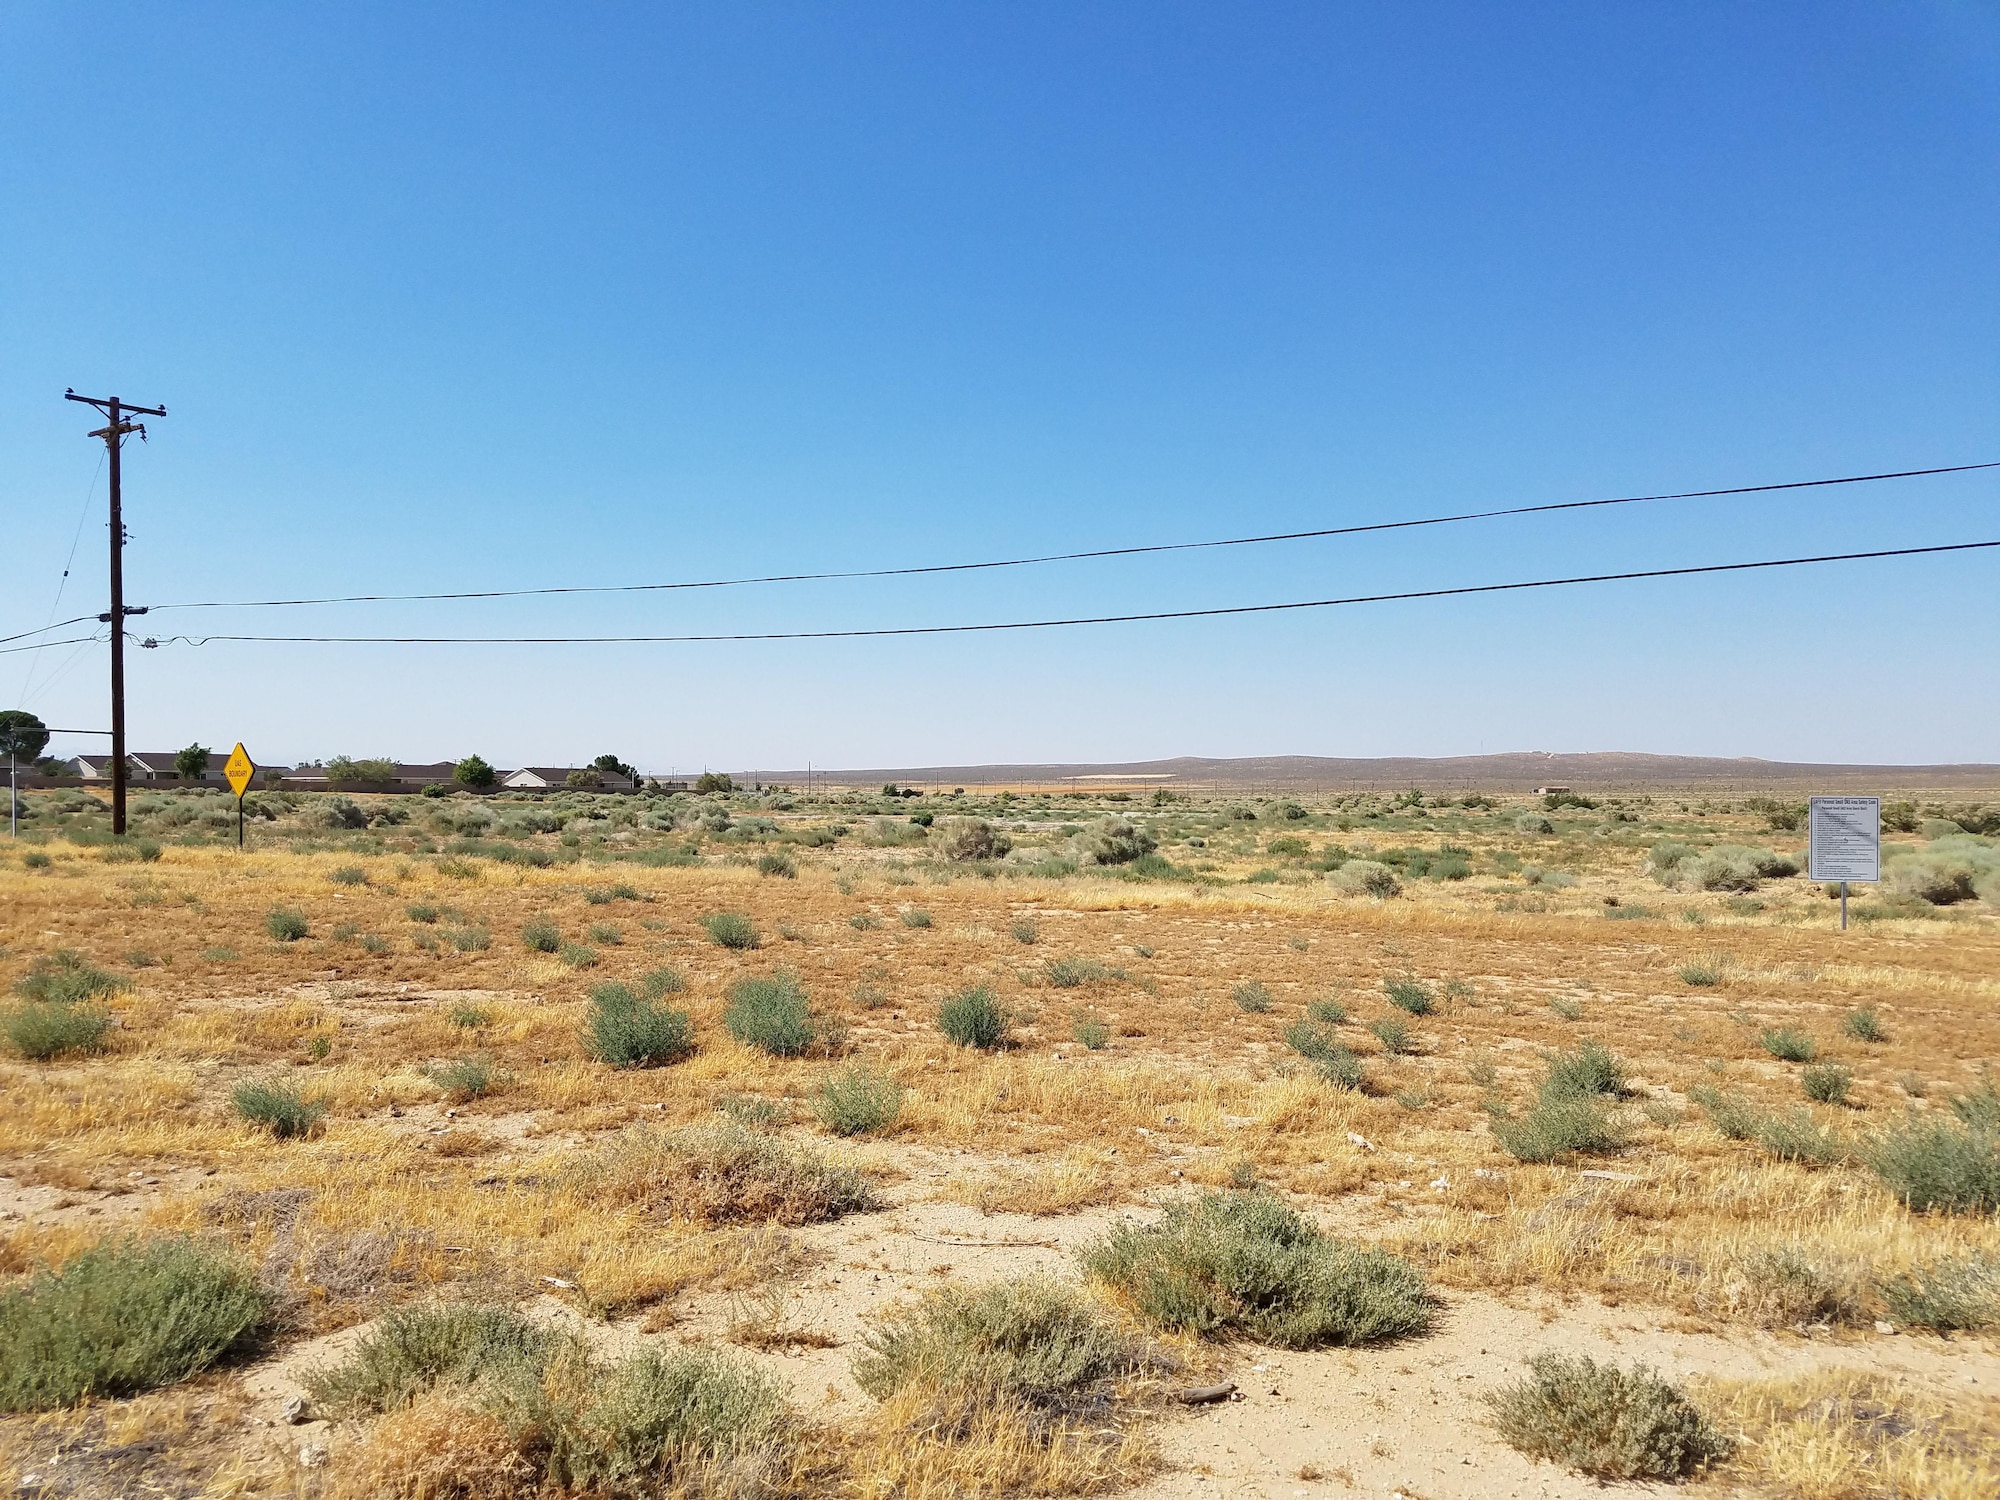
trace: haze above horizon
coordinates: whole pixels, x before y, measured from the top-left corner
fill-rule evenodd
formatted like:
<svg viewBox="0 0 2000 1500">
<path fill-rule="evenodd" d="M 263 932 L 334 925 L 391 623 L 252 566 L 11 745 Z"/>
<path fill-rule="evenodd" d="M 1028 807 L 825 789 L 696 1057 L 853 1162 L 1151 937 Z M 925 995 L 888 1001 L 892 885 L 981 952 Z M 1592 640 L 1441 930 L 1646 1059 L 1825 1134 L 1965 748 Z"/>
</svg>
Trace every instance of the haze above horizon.
<svg viewBox="0 0 2000 1500">
<path fill-rule="evenodd" d="M 889 568 L 1352 525 L 1452 512 L 1975 462 L 1999 457 L 2000 15 L 1941 0 L 1906 7 L 1326 8 L 782 6 L 430 12 L 367 4 L 319 14 L 231 5 L 0 13 L 0 505 L 7 517 L 0 636 L 104 608 L 102 452 L 63 387 L 168 407 L 124 464 L 132 602 L 556 586 Z M 1182 755 L 1455 756 L 1526 743 L 1851 764 L 2000 761 L 2000 579 L 1992 552 L 1316 611 L 985 637 L 629 646 L 174 645 L 130 654 L 132 748 L 244 742 L 273 763 L 344 754 L 559 765 L 612 750 L 647 767 L 1120 763 Z M 2000 470 L 1838 490 L 1703 500 L 1246 548 L 930 577 L 823 581 L 689 594 L 327 606 L 203 619 L 216 632 L 541 635 L 806 631 L 1201 608 L 2000 538 Z M 62 726 L 105 724 L 102 645 L 0 656 L 0 698 Z"/>
</svg>

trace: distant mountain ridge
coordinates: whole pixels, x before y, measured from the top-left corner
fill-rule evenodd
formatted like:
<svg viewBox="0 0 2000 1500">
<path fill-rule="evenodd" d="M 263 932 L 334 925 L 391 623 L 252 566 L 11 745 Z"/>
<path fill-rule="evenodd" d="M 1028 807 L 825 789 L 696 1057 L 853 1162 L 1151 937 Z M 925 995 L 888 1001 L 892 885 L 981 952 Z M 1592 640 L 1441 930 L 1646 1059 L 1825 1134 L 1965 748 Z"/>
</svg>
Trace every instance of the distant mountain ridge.
<svg viewBox="0 0 2000 1500">
<path fill-rule="evenodd" d="M 1149 761 L 814 770 L 810 778 L 820 784 L 876 786 L 892 782 L 923 786 L 1050 785 L 1075 781 L 1081 788 L 1118 781 L 1247 790 L 1349 790 L 1454 789 L 1525 792 L 1548 784 L 1603 791 L 1673 788 L 1716 790 L 1852 793 L 1893 792 L 1971 793 L 2000 791 L 2000 764 L 1877 765 L 1782 762 L 1759 759 L 1660 755 L 1637 752 L 1546 753 L 1510 752 L 1476 756 L 1344 758 L 1287 755 L 1237 758 L 1181 757 Z M 803 784 L 808 772 L 754 772 L 761 781 Z"/>
</svg>

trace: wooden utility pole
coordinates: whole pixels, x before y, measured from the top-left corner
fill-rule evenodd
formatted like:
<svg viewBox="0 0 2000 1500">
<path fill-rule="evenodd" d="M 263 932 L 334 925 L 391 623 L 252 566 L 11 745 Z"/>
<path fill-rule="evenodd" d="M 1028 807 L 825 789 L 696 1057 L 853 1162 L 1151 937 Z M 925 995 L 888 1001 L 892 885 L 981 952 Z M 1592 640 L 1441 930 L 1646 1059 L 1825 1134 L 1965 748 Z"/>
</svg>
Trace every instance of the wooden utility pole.
<svg viewBox="0 0 2000 1500">
<path fill-rule="evenodd" d="M 109 612 L 98 618 L 110 624 L 110 666 L 112 757 L 113 833 L 122 836 L 126 831 L 126 798 L 128 774 L 125 727 L 123 619 L 129 614 L 144 614 L 145 608 L 127 610 L 123 602 L 122 555 L 125 533 L 122 521 L 121 454 L 123 437 L 135 431 L 145 440 L 145 425 L 127 420 L 134 415 L 165 417 L 166 409 L 123 404 L 117 396 L 102 399 L 77 396 L 71 388 L 64 399 L 93 406 L 106 415 L 107 424 L 87 435 L 105 440 L 108 453 L 109 483 Z"/>
</svg>

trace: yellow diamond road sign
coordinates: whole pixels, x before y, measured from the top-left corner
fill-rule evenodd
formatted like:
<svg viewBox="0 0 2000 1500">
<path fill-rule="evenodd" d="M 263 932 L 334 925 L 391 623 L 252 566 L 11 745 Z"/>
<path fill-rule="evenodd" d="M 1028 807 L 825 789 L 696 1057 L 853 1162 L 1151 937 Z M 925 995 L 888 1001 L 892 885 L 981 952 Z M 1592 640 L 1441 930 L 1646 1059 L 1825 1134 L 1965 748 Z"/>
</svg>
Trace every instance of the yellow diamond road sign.
<svg viewBox="0 0 2000 1500">
<path fill-rule="evenodd" d="M 224 773 L 234 792 L 241 798 L 255 773 L 256 767 L 240 741 L 235 747 L 224 768 Z"/>
</svg>

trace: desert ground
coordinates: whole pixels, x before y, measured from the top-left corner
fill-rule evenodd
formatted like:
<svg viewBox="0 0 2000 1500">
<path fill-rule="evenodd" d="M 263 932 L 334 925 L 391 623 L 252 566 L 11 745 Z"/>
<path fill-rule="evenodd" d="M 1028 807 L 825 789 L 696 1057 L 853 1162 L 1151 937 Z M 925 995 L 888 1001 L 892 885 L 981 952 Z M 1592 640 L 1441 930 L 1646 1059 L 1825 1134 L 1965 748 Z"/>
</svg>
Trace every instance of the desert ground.
<svg viewBox="0 0 2000 1500">
<path fill-rule="evenodd" d="M 1799 808 L 1773 800 L 1345 795 L 1245 798 L 981 789 L 977 797 L 848 791 L 495 798 L 253 793 L 249 848 L 235 849 L 234 800 L 197 792 L 138 795 L 131 837 L 110 839 L 96 793 L 40 791 L 0 865 L 0 1279 L 0 1483 L 35 1497 L 693 1494 L 1548 1497 L 1594 1493 L 1959 1498 L 2000 1494 L 2000 1092 L 2000 820 L 1993 801 L 1891 802 L 1884 883 L 1840 904 L 1803 875 Z M 1666 1457 L 1530 1400 L 1550 1353 L 1657 1372 L 1687 1442 Z M 124 1270 L 162 1245 L 200 1257 L 241 1312 L 197 1358 L 119 1362 L 133 1323 L 207 1317 Z"/>
</svg>

